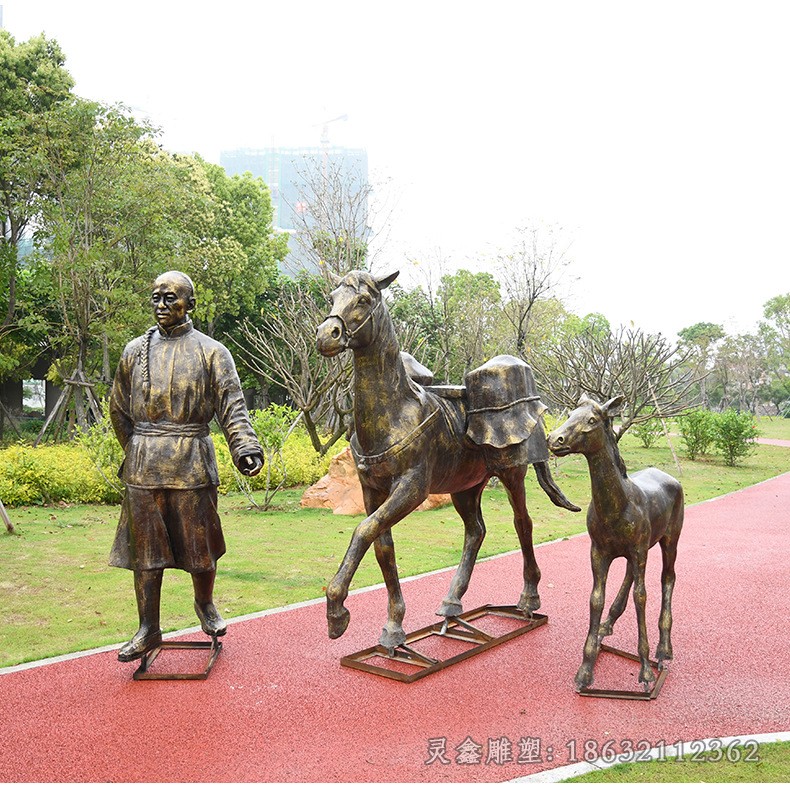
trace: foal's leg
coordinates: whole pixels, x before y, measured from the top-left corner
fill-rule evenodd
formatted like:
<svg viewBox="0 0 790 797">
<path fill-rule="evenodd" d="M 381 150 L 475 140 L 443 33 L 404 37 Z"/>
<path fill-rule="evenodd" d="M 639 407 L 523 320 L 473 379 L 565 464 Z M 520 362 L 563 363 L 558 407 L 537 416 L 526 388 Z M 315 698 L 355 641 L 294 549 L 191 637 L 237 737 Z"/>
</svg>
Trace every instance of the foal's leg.
<svg viewBox="0 0 790 797">
<path fill-rule="evenodd" d="M 588 633 L 584 646 L 583 661 L 575 677 L 576 689 L 580 690 L 590 686 L 593 681 L 593 669 L 600 650 L 600 641 L 599 628 L 605 600 L 605 589 L 608 572 L 612 559 L 610 555 L 605 553 L 594 544 L 591 548 L 591 562 L 593 574 L 593 587 L 590 599 L 590 621 Z"/>
<path fill-rule="evenodd" d="M 417 507 L 426 498 L 426 490 L 420 487 L 421 480 L 420 475 L 413 472 L 407 477 L 403 477 L 397 482 L 388 498 L 369 516 L 357 526 L 340 567 L 326 589 L 328 631 L 330 638 L 337 638 L 345 632 L 349 622 L 350 614 L 343 604 L 348 594 L 350 583 L 364 555 L 372 543 Z M 385 566 L 389 559 L 389 555 L 385 552 Z"/>
<path fill-rule="evenodd" d="M 507 469 L 497 474 L 502 482 L 506 489 L 514 516 L 514 525 L 519 539 L 523 560 L 523 570 L 524 586 L 518 602 L 518 608 L 530 615 L 539 608 L 541 604 L 538 592 L 538 585 L 541 575 L 535 556 L 532 537 L 533 529 L 533 524 L 526 505 L 526 493 L 524 480 L 526 472 L 526 467 Z"/>
<path fill-rule="evenodd" d="M 660 543 L 663 561 L 662 576 L 662 600 L 659 621 L 659 641 L 656 653 L 656 658 L 660 665 L 672 659 L 671 629 L 672 623 L 671 601 L 675 582 L 675 563 L 677 552 L 677 537 L 661 538 Z"/>
<path fill-rule="evenodd" d="M 632 566 L 634 578 L 634 601 L 636 609 L 638 625 L 638 653 L 641 664 L 639 682 L 643 683 L 648 690 L 651 683 L 656 679 L 649 662 L 649 646 L 646 623 L 646 593 L 645 578 L 647 555 L 647 550 L 637 550 L 632 553 Z"/>
<path fill-rule="evenodd" d="M 480 507 L 481 496 L 487 479 L 478 485 L 451 496 L 454 506 L 464 523 L 464 542 L 461 560 L 452 580 L 447 594 L 436 613 L 441 616 L 454 617 L 463 612 L 461 600 L 468 588 L 473 568 L 486 531 Z"/>
<path fill-rule="evenodd" d="M 624 580 L 616 597 L 611 606 L 607 619 L 600 625 L 600 636 L 604 637 L 612 634 L 614 625 L 626 608 L 630 590 L 633 583 L 633 574 L 630 562 L 626 563 L 626 572 Z"/>
</svg>

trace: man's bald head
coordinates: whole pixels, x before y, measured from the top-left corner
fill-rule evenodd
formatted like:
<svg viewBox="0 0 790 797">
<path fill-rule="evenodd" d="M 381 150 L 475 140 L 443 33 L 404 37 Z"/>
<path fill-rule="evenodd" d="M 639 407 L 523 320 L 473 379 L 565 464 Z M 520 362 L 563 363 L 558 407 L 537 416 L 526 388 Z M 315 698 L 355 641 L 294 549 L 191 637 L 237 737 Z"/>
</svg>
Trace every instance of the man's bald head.
<svg viewBox="0 0 790 797">
<path fill-rule="evenodd" d="M 151 298 L 152 307 L 158 324 L 165 329 L 172 329 L 188 320 L 188 313 L 195 308 L 194 285 L 190 277 L 181 271 L 168 271 L 158 276 L 154 283 Z"/>
</svg>

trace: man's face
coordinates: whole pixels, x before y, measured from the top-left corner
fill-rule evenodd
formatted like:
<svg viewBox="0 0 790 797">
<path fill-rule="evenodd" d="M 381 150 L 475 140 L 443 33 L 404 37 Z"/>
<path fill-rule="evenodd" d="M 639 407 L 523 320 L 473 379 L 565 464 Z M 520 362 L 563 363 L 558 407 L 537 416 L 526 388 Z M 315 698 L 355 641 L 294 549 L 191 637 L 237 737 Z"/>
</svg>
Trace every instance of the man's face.
<svg viewBox="0 0 790 797">
<path fill-rule="evenodd" d="M 152 308 L 157 322 L 165 329 L 176 327 L 184 322 L 189 311 L 194 308 L 195 302 L 191 294 L 190 286 L 182 280 L 165 276 L 157 279 L 154 285 L 151 300 Z"/>
</svg>

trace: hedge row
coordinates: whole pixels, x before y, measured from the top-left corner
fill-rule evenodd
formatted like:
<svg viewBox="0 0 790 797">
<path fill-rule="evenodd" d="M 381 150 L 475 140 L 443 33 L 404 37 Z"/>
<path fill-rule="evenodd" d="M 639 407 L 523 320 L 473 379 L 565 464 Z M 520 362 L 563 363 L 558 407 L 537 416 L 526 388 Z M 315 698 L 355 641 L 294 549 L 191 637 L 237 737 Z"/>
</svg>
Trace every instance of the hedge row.
<svg viewBox="0 0 790 797">
<path fill-rule="evenodd" d="M 59 503 L 97 503 L 118 504 L 121 499 L 120 485 L 115 476 L 120 460 L 120 447 L 115 457 L 109 443 L 104 447 L 111 450 L 105 456 L 101 469 L 94 462 L 87 447 L 78 443 L 33 446 L 21 444 L 0 449 L 0 501 L 7 506 Z M 289 436 L 283 449 L 283 457 L 286 467 L 286 485 L 291 487 L 311 484 L 326 474 L 332 456 L 342 449 L 346 443 L 340 442 L 324 457 L 318 457 L 312 447 L 305 430 L 298 428 Z M 221 483 L 220 490 L 223 494 L 237 491 L 237 484 L 230 454 L 223 436 L 215 432 L 212 436 L 215 445 Z M 263 489 L 265 482 L 263 473 L 251 480 L 253 489 Z M 276 467 L 272 478 L 279 481 L 281 477 Z"/>
</svg>

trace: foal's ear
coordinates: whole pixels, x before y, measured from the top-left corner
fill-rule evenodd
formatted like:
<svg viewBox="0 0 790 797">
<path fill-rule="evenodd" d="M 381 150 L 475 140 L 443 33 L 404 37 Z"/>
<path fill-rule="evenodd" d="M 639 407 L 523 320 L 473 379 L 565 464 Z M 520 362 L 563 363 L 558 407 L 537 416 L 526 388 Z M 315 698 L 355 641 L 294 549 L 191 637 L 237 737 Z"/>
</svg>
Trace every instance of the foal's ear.
<svg viewBox="0 0 790 797">
<path fill-rule="evenodd" d="M 619 414 L 619 410 L 625 399 L 626 398 L 621 395 L 611 399 L 601 406 L 604 413 L 611 417 Z"/>
<path fill-rule="evenodd" d="M 376 286 L 379 291 L 383 291 L 387 287 L 398 277 L 400 271 L 395 271 L 389 275 L 378 279 L 376 279 Z"/>
</svg>

